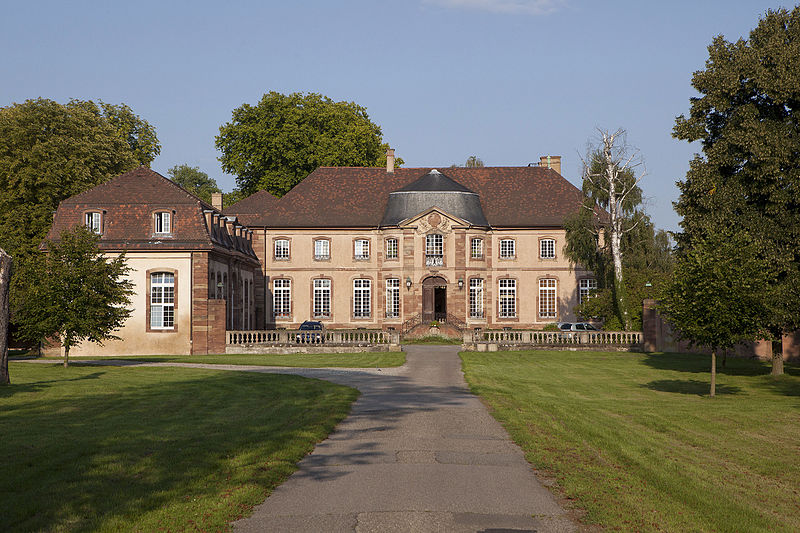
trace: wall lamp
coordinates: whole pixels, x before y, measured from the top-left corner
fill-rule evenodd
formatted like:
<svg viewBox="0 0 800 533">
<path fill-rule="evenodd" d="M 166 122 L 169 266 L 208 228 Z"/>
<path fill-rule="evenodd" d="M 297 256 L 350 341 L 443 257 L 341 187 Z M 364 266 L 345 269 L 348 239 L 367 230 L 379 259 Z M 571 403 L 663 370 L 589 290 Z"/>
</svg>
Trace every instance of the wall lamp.
<svg viewBox="0 0 800 533">
<path fill-rule="evenodd" d="M 459 290 L 462 290 L 464 286 L 464 280 L 463 278 L 459 278 L 457 284 L 458 282 L 458 286 Z"/>
<path fill-rule="evenodd" d="M 412 281 L 410 277 L 410 276 L 406 278 L 406 285 L 407 289 L 410 289 L 412 285 Z"/>
</svg>

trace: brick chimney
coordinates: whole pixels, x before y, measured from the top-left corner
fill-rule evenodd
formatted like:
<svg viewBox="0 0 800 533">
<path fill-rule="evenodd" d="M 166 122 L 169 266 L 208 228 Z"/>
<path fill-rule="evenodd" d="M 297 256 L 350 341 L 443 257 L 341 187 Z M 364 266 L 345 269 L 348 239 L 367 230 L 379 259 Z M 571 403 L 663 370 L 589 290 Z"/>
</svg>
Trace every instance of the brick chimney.
<svg viewBox="0 0 800 533">
<path fill-rule="evenodd" d="M 222 212 L 223 206 L 223 193 L 212 193 L 211 200 L 212 207 Z"/>
<path fill-rule="evenodd" d="M 390 148 L 386 152 L 386 169 L 387 173 L 394 173 L 394 168 L 395 160 L 394 149 Z"/>
<path fill-rule="evenodd" d="M 540 167 L 551 168 L 561 175 L 561 156 L 541 156 L 539 164 Z"/>
</svg>

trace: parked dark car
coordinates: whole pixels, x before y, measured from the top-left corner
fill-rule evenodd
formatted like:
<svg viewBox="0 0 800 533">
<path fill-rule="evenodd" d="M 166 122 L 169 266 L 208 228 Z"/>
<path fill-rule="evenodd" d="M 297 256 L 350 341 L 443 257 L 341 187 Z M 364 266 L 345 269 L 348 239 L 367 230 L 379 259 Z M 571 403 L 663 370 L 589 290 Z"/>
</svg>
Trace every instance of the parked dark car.
<svg viewBox="0 0 800 533">
<path fill-rule="evenodd" d="M 296 334 L 296 342 L 304 344 L 321 343 L 324 341 L 324 327 L 322 323 L 318 321 L 305 321 L 297 328 L 301 331 Z"/>
</svg>

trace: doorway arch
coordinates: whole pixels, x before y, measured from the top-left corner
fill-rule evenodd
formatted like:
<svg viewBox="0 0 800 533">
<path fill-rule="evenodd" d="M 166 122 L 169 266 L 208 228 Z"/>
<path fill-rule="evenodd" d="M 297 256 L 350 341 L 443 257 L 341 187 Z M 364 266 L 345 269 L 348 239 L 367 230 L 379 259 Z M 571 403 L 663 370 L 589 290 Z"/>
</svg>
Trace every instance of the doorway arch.
<svg viewBox="0 0 800 533">
<path fill-rule="evenodd" d="M 442 276 L 431 276 L 422 281 L 422 318 L 423 322 L 430 322 L 434 320 L 445 321 L 447 314 L 447 282 Z"/>
</svg>

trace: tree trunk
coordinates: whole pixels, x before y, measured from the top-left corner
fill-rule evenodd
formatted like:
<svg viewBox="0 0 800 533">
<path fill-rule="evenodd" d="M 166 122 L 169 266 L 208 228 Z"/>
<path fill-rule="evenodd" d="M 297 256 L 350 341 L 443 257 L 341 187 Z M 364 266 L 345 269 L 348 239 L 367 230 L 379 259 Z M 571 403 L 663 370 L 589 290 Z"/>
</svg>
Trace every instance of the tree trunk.
<svg viewBox="0 0 800 533">
<path fill-rule="evenodd" d="M 614 140 L 614 135 L 609 136 L 604 133 L 604 154 L 606 161 L 606 177 L 608 184 L 609 201 L 608 207 L 611 231 L 610 240 L 614 271 L 614 291 L 621 320 L 625 330 L 629 332 L 632 328 L 630 316 L 628 312 L 623 275 L 621 242 L 622 232 L 622 207 L 620 197 L 625 191 L 617 191 L 618 170 L 614 161 L 612 152 Z"/>
<path fill-rule="evenodd" d="M 9 301 L 12 263 L 12 258 L 0 247 L 0 385 L 10 384 L 10 378 L 8 368 L 8 352 L 10 321 L 10 305 Z"/>
<path fill-rule="evenodd" d="M 715 398 L 716 378 L 716 348 L 713 348 L 711 354 L 711 373 L 710 396 Z"/>
<path fill-rule="evenodd" d="M 66 369 L 68 366 L 68 361 L 70 348 L 70 344 L 69 340 L 65 339 L 64 344 L 64 358 L 63 365 Z"/>
<path fill-rule="evenodd" d="M 772 364 L 771 375 L 776 376 L 784 374 L 784 369 L 782 340 L 780 340 L 771 342 L 772 354 Z"/>
</svg>

